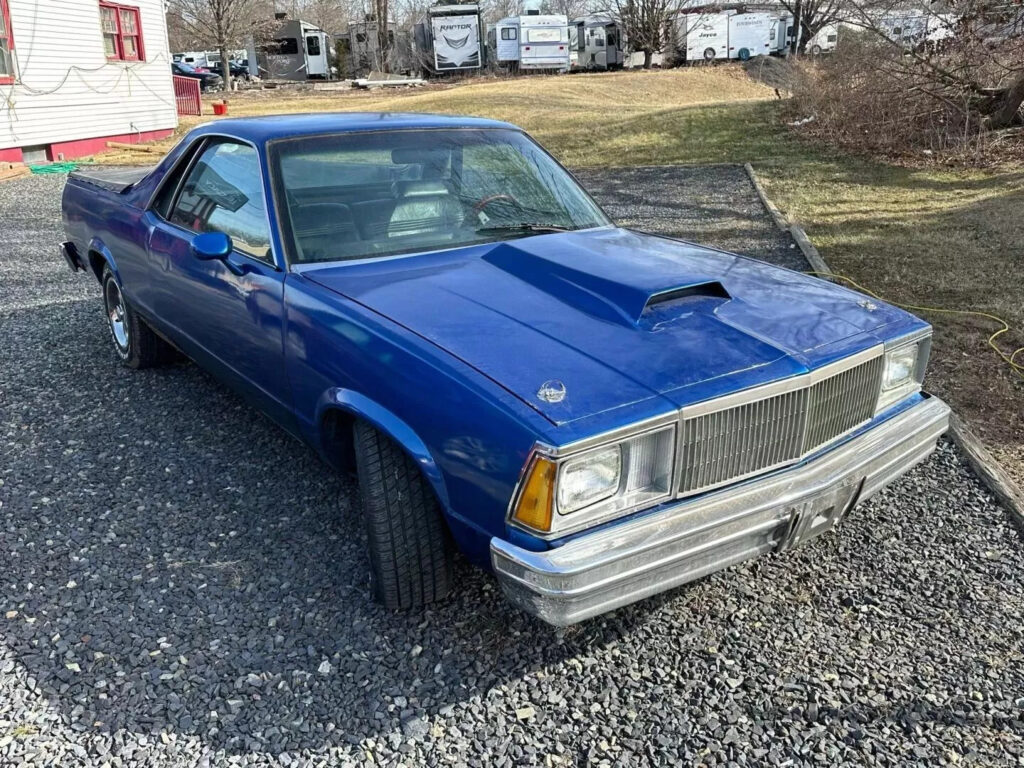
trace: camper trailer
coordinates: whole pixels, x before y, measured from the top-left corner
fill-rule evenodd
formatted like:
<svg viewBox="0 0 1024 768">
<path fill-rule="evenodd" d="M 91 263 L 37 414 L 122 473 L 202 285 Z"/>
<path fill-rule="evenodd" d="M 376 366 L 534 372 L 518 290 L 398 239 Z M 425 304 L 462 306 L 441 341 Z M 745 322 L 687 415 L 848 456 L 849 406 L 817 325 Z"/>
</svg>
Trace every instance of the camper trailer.
<svg viewBox="0 0 1024 768">
<path fill-rule="evenodd" d="M 330 37 L 313 24 L 297 19 L 283 21 L 270 41 L 257 47 L 252 43 L 248 55 L 250 74 L 264 79 L 302 81 L 309 79 L 328 79 L 330 75 L 329 59 L 330 49 Z"/>
<path fill-rule="evenodd" d="M 565 15 L 541 15 L 539 0 L 523 0 L 523 15 L 505 18 L 496 23 L 494 44 L 498 63 L 507 68 L 528 71 L 550 71 L 567 72 L 570 67 L 568 20 Z"/>
<path fill-rule="evenodd" d="M 373 71 L 399 71 L 405 67 L 406 62 L 400 67 L 393 61 L 397 54 L 397 26 L 395 22 L 388 22 L 386 32 L 389 44 L 388 62 L 383 60 L 380 36 L 380 26 L 375 19 L 349 23 L 347 34 L 339 37 L 347 39 L 349 56 L 348 73 L 352 76 L 364 76 Z"/>
<path fill-rule="evenodd" d="M 431 74 L 480 69 L 484 62 L 483 40 L 481 36 L 480 8 L 476 3 L 432 5 L 423 20 L 415 25 L 413 43 L 421 67 Z"/>
<path fill-rule="evenodd" d="M 834 51 L 837 45 L 840 23 L 832 23 L 823 26 L 807 43 L 805 47 L 806 51 L 812 54 L 817 55 Z"/>
<path fill-rule="evenodd" d="M 780 33 L 778 16 L 767 13 L 738 13 L 734 9 L 716 12 L 679 13 L 674 29 L 676 53 L 689 62 L 733 59 L 746 60 L 759 55 L 767 55 L 778 49 L 773 47 L 773 41 Z"/>
<path fill-rule="evenodd" d="M 570 69 L 575 70 L 603 70 L 622 69 L 624 62 L 624 52 L 625 48 L 622 28 L 618 23 L 606 17 L 587 17 L 574 20 L 569 27 Z"/>
</svg>

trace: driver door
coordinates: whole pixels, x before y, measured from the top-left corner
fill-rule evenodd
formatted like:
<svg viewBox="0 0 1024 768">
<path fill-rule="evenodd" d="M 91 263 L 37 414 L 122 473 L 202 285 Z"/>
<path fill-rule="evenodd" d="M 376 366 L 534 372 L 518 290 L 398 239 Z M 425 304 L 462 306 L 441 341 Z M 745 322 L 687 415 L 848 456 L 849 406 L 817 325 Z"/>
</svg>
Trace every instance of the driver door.
<svg viewBox="0 0 1024 768">
<path fill-rule="evenodd" d="M 259 155 L 253 145 L 216 137 L 201 147 L 177 188 L 150 211 L 151 229 L 148 254 L 152 277 L 148 302 L 168 334 L 184 351 L 287 427 L 292 427 L 291 399 L 284 365 L 283 346 L 284 316 L 283 299 L 285 272 L 277 265 L 272 248 L 266 195 Z M 191 243 L 196 234 L 216 231 L 230 235 L 235 250 L 225 259 L 200 260 L 191 252 Z"/>
</svg>

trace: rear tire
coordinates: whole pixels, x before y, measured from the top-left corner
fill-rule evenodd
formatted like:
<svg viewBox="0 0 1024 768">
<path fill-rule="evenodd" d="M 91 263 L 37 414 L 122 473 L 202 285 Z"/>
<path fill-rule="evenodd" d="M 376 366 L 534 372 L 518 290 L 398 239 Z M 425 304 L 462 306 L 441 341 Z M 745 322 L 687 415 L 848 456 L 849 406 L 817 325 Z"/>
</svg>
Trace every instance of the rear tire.
<svg viewBox="0 0 1024 768">
<path fill-rule="evenodd" d="M 709 62 L 714 60 L 716 56 L 716 52 L 714 48 L 709 47 L 704 50 L 703 55 L 704 60 Z"/>
<path fill-rule="evenodd" d="M 353 429 L 360 496 L 369 549 L 371 591 L 375 599 L 389 609 L 411 609 L 436 601 L 449 593 L 452 580 L 453 548 L 437 498 L 416 464 L 394 441 L 367 423 L 358 421 Z"/>
<path fill-rule="evenodd" d="M 173 352 L 170 346 L 153 332 L 131 307 L 121 292 L 121 287 L 109 266 L 105 265 L 102 274 L 102 285 L 105 311 L 107 316 L 108 326 L 115 351 L 125 365 L 135 369 L 142 369 L 159 365 L 171 359 Z"/>
</svg>

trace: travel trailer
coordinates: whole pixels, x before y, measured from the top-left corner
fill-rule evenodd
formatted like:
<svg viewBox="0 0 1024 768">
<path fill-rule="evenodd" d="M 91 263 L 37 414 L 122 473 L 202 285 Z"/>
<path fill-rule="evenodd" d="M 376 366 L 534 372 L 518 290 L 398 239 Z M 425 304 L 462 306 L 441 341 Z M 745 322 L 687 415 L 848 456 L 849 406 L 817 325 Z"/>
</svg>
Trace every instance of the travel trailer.
<svg viewBox="0 0 1024 768">
<path fill-rule="evenodd" d="M 250 74 L 264 79 L 302 81 L 309 79 L 330 79 L 329 59 L 330 47 L 330 37 L 322 30 L 310 23 L 297 19 L 293 20 L 283 20 L 270 41 L 257 47 L 251 43 L 248 55 Z"/>
<path fill-rule="evenodd" d="M 523 0 L 524 15 L 504 18 L 495 24 L 493 41 L 497 62 L 507 68 L 528 71 L 550 71 L 567 72 L 570 67 L 570 58 L 568 34 L 568 18 L 564 15 L 541 15 L 539 0 Z"/>
<path fill-rule="evenodd" d="M 824 26 L 808 41 L 805 47 L 806 52 L 816 55 L 829 52 L 834 51 L 837 45 L 840 23 L 832 23 Z"/>
<path fill-rule="evenodd" d="M 397 26 L 395 22 L 388 22 L 386 32 L 389 42 L 388 62 L 383 60 L 380 37 L 380 26 L 376 20 L 368 19 L 363 21 L 349 23 L 347 32 L 338 38 L 347 41 L 349 60 L 346 70 L 349 76 L 364 76 L 373 71 L 401 71 L 405 66 L 398 66 L 394 60 L 397 55 Z"/>
<path fill-rule="evenodd" d="M 481 31 L 480 7 L 474 3 L 448 4 L 431 6 L 423 20 L 415 25 L 413 43 L 421 67 L 431 74 L 480 69 L 485 59 Z"/>
<path fill-rule="evenodd" d="M 757 55 L 767 55 L 778 50 L 771 41 L 779 35 L 779 17 L 768 13 L 740 13 L 730 10 L 718 12 L 682 13 L 678 15 L 674 29 L 674 44 L 678 53 L 688 62 L 727 59 L 747 60 Z"/>
<path fill-rule="evenodd" d="M 605 70 L 618 69 L 623 68 L 625 44 L 623 31 L 620 25 L 607 17 L 598 16 L 580 18 L 570 22 L 569 31 L 570 69 L 575 70 Z"/>
</svg>

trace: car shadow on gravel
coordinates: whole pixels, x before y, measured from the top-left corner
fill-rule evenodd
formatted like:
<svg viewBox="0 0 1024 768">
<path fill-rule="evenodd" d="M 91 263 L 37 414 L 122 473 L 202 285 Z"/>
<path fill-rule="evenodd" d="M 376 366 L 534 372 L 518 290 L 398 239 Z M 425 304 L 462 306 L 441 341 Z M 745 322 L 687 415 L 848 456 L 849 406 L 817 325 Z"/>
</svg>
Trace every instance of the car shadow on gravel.
<svg viewBox="0 0 1024 768">
<path fill-rule="evenodd" d="M 17 395 L 6 420 L 20 443 L 4 485 L 6 609 L 18 614 L 5 624 L 4 637 L 15 661 L 25 667 L 33 689 L 67 711 L 72 727 L 86 731 L 195 734 L 213 747 L 234 750 L 311 748 L 393 732 L 406 720 L 470 699 L 598 642 L 607 643 L 614 633 L 557 632 L 506 604 L 492 577 L 460 562 L 455 593 L 437 607 L 409 614 L 388 612 L 370 601 L 361 524 L 355 512 L 355 486 L 323 465 L 307 447 L 295 441 L 191 363 L 142 372 L 126 370 L 114 359 L 95 299 L 87 299 L 20 312 L 12 319 L 21 340 L 55 321 L 78 332 L 37 339 L 38 344 L 6 349 L 15 364 L 6 386 Z"/>
</svg>

